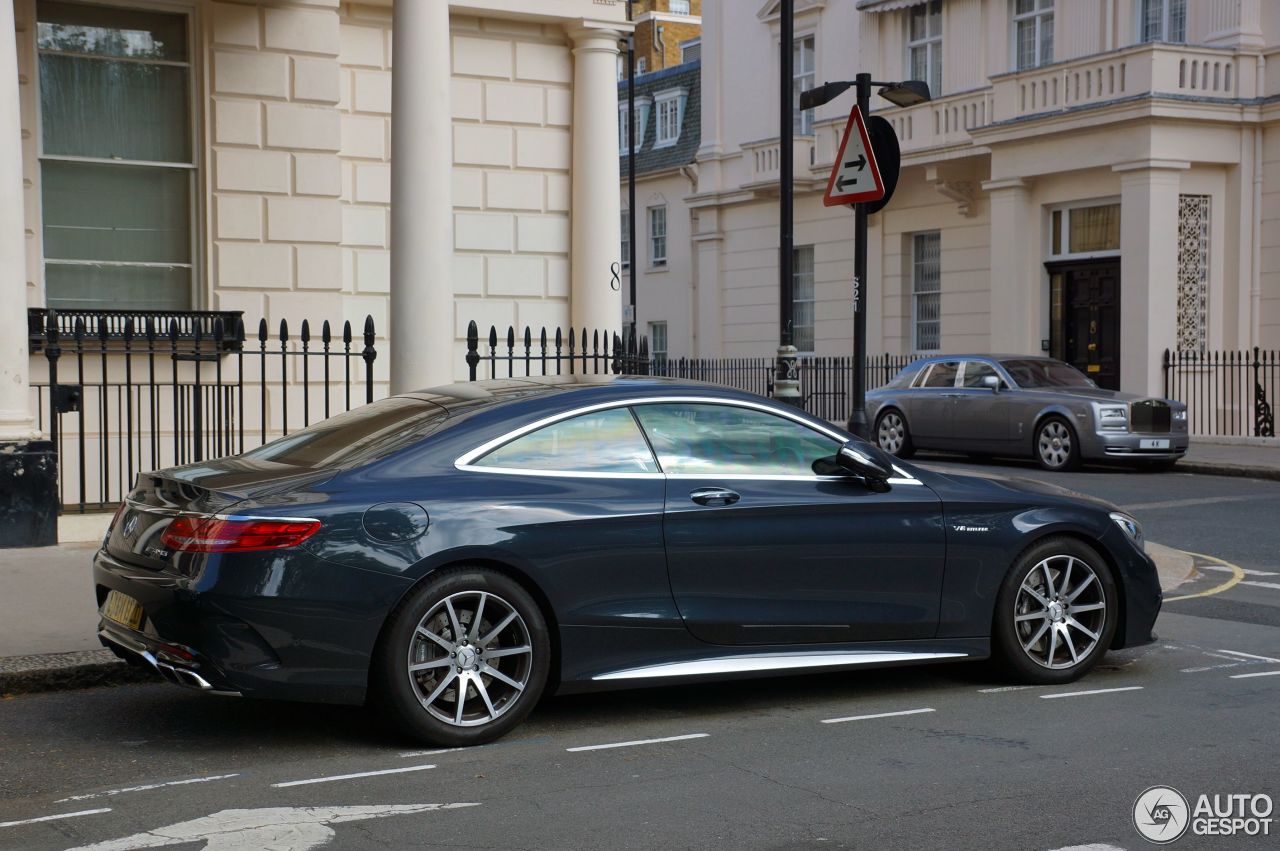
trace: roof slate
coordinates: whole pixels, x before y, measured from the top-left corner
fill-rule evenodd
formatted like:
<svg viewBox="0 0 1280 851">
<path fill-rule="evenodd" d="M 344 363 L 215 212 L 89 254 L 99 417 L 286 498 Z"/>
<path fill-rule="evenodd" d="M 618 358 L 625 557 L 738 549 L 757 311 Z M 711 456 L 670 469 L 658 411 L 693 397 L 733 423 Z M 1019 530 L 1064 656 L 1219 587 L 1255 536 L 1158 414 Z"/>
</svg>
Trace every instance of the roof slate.
<svg viewBox="0 0 1280 851">
<path fill-rule="evenodd" d="M 646 74 L 637 75 L 635 79 L 635 95 L 638 100 L 643 96 L 652 97 L 659 93 L 675 88 L 687 88 L 688 94 L 680 134 L 676 145 L 655 149 L 657 116 L 655 107 L 651 106 L 640 147 L 636 155 L 636 174 L 641 175 L 692 164 L 700 144 L 700 59 Z M 619 104 L 625 105 L 627 97 L 627 80 L 618 82 Z M 620 172 L 625 181 L 628 165 L 628 157 L 625 152 L 620 157 Z"/>
</svg>

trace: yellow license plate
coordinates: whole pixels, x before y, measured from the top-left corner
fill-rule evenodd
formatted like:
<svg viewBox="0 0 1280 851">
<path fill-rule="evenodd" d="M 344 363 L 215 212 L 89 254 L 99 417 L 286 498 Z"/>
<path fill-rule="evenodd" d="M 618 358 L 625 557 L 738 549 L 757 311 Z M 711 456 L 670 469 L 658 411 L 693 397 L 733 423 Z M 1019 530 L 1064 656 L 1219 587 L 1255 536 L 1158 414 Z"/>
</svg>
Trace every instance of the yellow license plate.
<svg viewBox="0 0 1280 851">
<path fill-rule="evenodd" d="M 107 619 L 136 631 L 140 627 L 143 617 L 143 609 L 140 603 L 133 598 L 112 589 L 108 595 L 101 610 L 102 616 Z"/>
</svg>

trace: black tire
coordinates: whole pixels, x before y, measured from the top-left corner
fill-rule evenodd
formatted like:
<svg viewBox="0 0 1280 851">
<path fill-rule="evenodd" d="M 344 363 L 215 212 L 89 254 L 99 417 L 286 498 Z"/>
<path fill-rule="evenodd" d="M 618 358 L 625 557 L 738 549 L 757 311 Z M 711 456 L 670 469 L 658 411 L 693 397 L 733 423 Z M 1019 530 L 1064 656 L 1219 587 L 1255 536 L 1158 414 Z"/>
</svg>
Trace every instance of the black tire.
<svg viewBox="0 0 1280 851">
<path fill-rule="evenodd" d="M 905 418 L 897 408 L 887 408 L 878 414 L 873 432 L 876 438 L 876 445 L 885 452 L 898 458 L 909 459 L 915 455 L 915 449 Z"/>
<path fill-rule="evenodd" d="M 1118 624 L 1120 599 L 1111 569 L 1096 549 L 1074 537 L 1053 537 L 1037 543 L 1022 553 L 1008 572 L 1000 588 L 993 618 L 993 650 L 1007 672 L 1019 682 L 1041 685 L 1067 684 L 1087 674 L 1100 660 L 1110 647 Z M 1038 581 L 1041 595 L 1061 607 L 1058 611 L 1046 606 L 1047 617 L 1036 619 L 1037 598 L 1023 591 L 1024 580 L 1034 587 Z M 1058 587 L 1055 594 L 1045 594 L 1044 569 Z M 1102 609 L 1091 608 L 1100 602 Z M 1085 581 L 1090 573 L 1094 580 Z M 1050 625 L 1041 632 L 1046 621 Z M 1065 601 L 1074 592 L 1074 599 Z"/>
<path fill-rule="evenodd" d="M 426 744 L 450 747 L 477 745 L 499 738 L 518 725 L 537 704 L 545 688 L 551 663 L 552 644 L 544 616 L 528 592 L 509 576 L 487 567 L 465 566 L 443 570 L 415 588 L 392 612 L 371 662 L 370 702 L 404 733 Z M 467 684 L 462 696 L 462 725 L 456 723 L 460 679 Z M 410 674 L 410 655 L 416 663 L 430 666 Z M 429 626 L 434 642 L 418 631 L 419 625 Z M 495 630 L 513 611 L 516 616 L 501 630 Z M 528 653 L 515 651 L 527 639 Z M 474 624 L 477 608 L 480 612 L 480 626 Z M 512 688 L 507 682 L 519 683 L 523 688 Z M 487 655 L 504 650 L 500 657 Z"/>
<path fill-rule="evenodd" d="M 1037 426 L 1033 440 L 1033 456 L 1043 469 L 1053 472 L 1064 472 L 1078 469 L 1081 462 L 1080 446 L 1075 429 L 1064 417 L 1054 415 L 1045 418 Z"/>
</svg>

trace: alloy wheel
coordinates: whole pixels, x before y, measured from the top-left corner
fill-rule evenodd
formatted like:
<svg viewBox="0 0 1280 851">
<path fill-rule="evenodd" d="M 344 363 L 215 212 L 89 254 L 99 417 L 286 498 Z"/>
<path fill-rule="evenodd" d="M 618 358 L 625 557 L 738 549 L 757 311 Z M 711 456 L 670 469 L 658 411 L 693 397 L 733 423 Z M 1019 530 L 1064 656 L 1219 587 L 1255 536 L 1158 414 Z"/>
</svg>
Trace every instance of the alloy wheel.
<svg viewBox="0 0 1280 851">
<path fill-rule="evenodd" d="M 529 682 L 532 670 L 533 648 L 529 630 L 519 612 L 499 595 L 483 591 L 463 591 L 443 598 L 427 612 L 415 629 L 408 653 L 408 678 L 421 707 L 439 720 L 456 727 L 474 727 L 493 722 L 516 704 Z"/>
<path fill-rule="evenodd" d="M 881 449 L 895 456 L 900 452 L 905 441 L 906 432 L 904 423 L 899 415 L 894 412 L 888 412 L 880 419 L 877 434 L 878 443 Z"/>
<path fill-rule="evenodd" d="M 1069 669 L 1088 658 L 1097 646 L 1106 628 L 1107 602 L 1105 590 L 1095 570 L 1085 561 L 1075 556 L 1063 554 L 1050 556 L 1038 562 L 1024 577 L 1015 600 L 1013 617 L 1015 634 L 1024 652 L 1034 663 L 1049 669 Z"/>
<path fill-rule="evenodd" d="M 1050 420 L 1041 427 L 1038 438 L 1038 449 L 1040 458 L 1046 467 L 1054 469 L 1066 466 L 1070 461 L 1073 449 L 1071 432 L 1067 426 L 1057 420 Z"/>
</svg>

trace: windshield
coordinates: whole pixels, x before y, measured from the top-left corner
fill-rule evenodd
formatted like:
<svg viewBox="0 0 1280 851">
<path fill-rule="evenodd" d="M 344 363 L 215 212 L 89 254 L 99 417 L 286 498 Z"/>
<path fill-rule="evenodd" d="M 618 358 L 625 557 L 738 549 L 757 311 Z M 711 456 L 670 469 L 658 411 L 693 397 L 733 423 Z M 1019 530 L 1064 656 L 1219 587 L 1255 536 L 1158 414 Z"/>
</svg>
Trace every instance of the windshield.
<svg viewBox="0 0 1280 851">
<path fill-rule="evenodd" d="M 1001 361 L 1002 365 L 1019 387 L 1027 388 L 1064 387 L 1091 388 L 1095 386 L 1089 379 L 1073 367 L 1058 361 L 1046 359 L 1019 359 Z"/>
<path fill-rule="evenodd" d="M 348 411 L 244 453 L 244 457 L 309 468 L 343 467 L 374 460 L 409 445 L 436 430 L 448 418 L 448 413 L 439 406 L 423 400 L 409 397 L 391 397 Z"/>
</svg>

